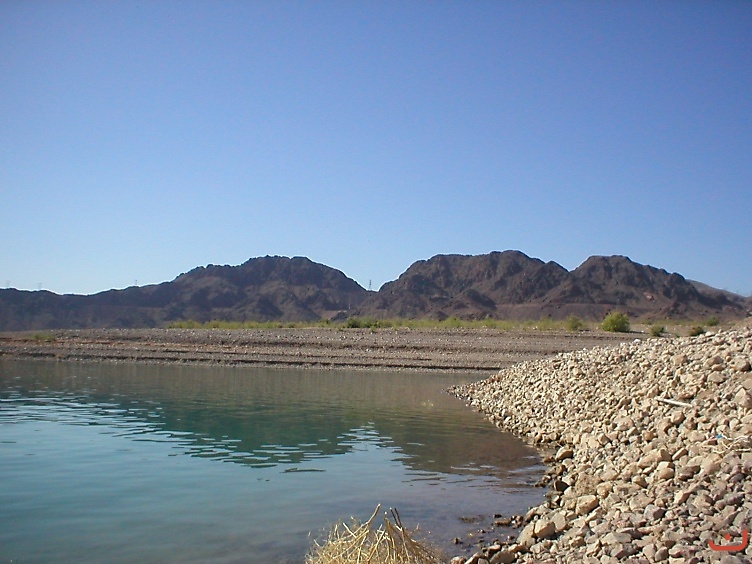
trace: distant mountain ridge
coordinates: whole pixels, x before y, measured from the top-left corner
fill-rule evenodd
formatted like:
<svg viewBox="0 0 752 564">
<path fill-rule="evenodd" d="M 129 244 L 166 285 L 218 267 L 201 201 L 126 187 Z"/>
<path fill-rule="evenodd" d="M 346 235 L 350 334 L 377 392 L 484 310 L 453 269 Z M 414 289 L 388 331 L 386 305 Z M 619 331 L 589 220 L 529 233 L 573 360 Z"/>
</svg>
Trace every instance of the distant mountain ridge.
<svg viewBox="0 0 752 564">
<path fill-rule="evenodd" d="M 362 311 L 371 315 L 387 317 L 437 317 L 533 319 L 548 317 L 559 319 L 574 315 L 587 319 L 600 319 L 611 310 L 621 310 L 636 318 L 645 317 L 662 318 L 743 317 L 750 304 L 742 297 L 688 281 L 680 275 L 650 266 L 638 264 L 623 256 L 593 256 L 571 272 L 554 262 L 544 262 L 517 251 L 505 251 L 476 256 L 454 255 L 438 255 L 426 261 L 417 261 L 395 281 L 385 284 L 377 294 L 368 298 L 361 307 Z"/>
<path fill-rule="evenodd" d="M 268 257 L 252 258 L 239 266 L 214 266 L 198 267 L 166 283 L 103 292 L 89 296 L 61 295 L 43 291 L 0 290 L 0 331 L 35 329 L 115 327 L 157 327 L 181 320 L 209 321 L 215 319 L 231 321 L 309 321 L 332 317 L 359 305 L 369 292 L 341 272 L 303 257 Z"/>
<path fill-rule="evenodd" d="M 60 295 L 45 291 L 0 290 L 0 331 L 108 327 L 159 327 L 178 320 L 277 321 L 308 321 L 368 315 L 383 318 L 444 318 L 450 316 L 472 319 L 486 318 L 533 319 L 548 317 L 559 319 L 573 314 L 586 319 L 600 319 L 609 311 L 618 309 L 635 318 L 699 318 L 713 316 L 721 318 L 742 318 L 752 306 L 752 299 L 719 290 L 654 267 L 642 265 L 622 256 L 592 256 L 572 272 L 554 262 L 544 262 L 516 250 L 477 255 L 440 255 L 414 263 L 396 280 L 386 284 L 377 292 L 368 291 L 338 270 L 302 257 L 258 257 L 237 266 L 200 266 L 168 282 L 119 290 L 111 290 L 88 296 Z"/>
</svg>

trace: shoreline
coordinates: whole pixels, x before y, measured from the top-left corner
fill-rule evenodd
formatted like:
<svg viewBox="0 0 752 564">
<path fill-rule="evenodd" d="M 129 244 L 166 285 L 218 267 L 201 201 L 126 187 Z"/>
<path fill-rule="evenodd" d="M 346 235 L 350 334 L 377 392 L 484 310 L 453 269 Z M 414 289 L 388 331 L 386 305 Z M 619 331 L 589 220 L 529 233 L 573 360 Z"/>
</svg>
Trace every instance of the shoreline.
<svg viewBox="0 0 752 564">
<path fill-rule="evenodd" d="M 451 561 L 479 563 L 544 562 L 614 563 L 624 561 L 647 563 L 747 562 L 752 551 L 744 540 L 752 525 L 752 326 L 689 337 L 651 339 L 561 354 L 508 367 L 488 379 L 452 388 L 451 392 L 504 430 L 554 454 L 547 458 L 549 489 L 544 503 L 527 511 L 516 539 L 488 545 L 469 559 Z"/>
<path fill-rule="evenodd" d="M 564 352 L 601 345 L 617 344 L 635 338 L 636 334 L 616 334 L 599 331 L 565 332 L 511 331 L 506 332 L 490 329 L 370 329 L 301 328 L 295 329 L 149 329 L 50 330 L 0 333 L 0 358 L 84 361 L 212 364 L 254 366 L 311 367 L 329 369 L 364 369 L 458 372 L 490 375 L 507 366 Z"/>
</svg>

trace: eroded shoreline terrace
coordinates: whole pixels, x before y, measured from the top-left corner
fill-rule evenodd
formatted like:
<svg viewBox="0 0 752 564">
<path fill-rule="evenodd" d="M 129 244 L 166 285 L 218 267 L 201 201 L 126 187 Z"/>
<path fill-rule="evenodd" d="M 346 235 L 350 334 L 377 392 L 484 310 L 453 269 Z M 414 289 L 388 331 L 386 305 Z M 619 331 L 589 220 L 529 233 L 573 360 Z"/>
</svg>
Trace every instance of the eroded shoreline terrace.
<svg viewBox="0 0 752 564">
<path fill-rule="evenodd" d="M 566 351 L 617 343 L 634 338 L 627 335 L 597 331 L 573 332 L 503 331 L 476 329 L 351 329 L 312 327 L 289 329 L 132 329 L 56 330 L 41 332 L 0 333 L 0 357 L 90 361 L 213 364 L 357 369 L 368 368 L 383 370 L 457 371 L 490 374 L 514 363 Z"/>
</svg>

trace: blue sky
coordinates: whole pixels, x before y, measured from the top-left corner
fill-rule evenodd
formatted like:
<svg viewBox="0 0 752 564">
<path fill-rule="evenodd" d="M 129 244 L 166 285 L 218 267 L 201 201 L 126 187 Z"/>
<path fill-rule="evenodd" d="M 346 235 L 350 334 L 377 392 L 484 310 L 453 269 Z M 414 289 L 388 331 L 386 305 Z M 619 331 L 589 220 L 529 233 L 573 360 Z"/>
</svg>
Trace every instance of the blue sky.
<svg viewBox="0 0 752 564">
<path fill-rule="evenodd" d="M 752 2 L 744 1 L 455 1 L 39 1 L 5 0 L 0 6 L 0 286 L 83 294 L 169 280 L 198 265 L 239 263 L 260 255 L 305 256 L 338 269 L 368 288 L 395 279 L 414 261 L 445 253 L 476 254 L 513 248 L 573 270 L 590 255 L 620 255 L 748 296 L 752 289 Z"/>
</svg>

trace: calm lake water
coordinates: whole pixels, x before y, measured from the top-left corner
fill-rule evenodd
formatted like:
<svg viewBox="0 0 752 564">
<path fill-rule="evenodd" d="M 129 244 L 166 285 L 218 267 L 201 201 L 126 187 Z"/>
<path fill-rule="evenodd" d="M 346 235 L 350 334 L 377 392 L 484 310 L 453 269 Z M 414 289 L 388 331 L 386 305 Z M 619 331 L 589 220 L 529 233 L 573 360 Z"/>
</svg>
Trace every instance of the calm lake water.
<svg viewBox="0 0 752 564">
<path fill-rule="evenodd" d="M 364 521 L 380 502 L 384 509 L 396 506 L 406 526 L 419 526 L 423 534 L 451 554 L 462 553 L 450 541 L 474 528 L 467 520 L 478 517 L 487 525 L 494 513 L 516 514 L 541 501 L 544 491 L 531 487 L 543 470 L 534 452 L 443 391 L 450 385 L 478 378 L 469 376 L 385 372 L 300 370 L 0 361 L 0 562 L 302 562 L 313 538 L 321 539 L 335 521 L 352 516 Z"/>
</svg>

